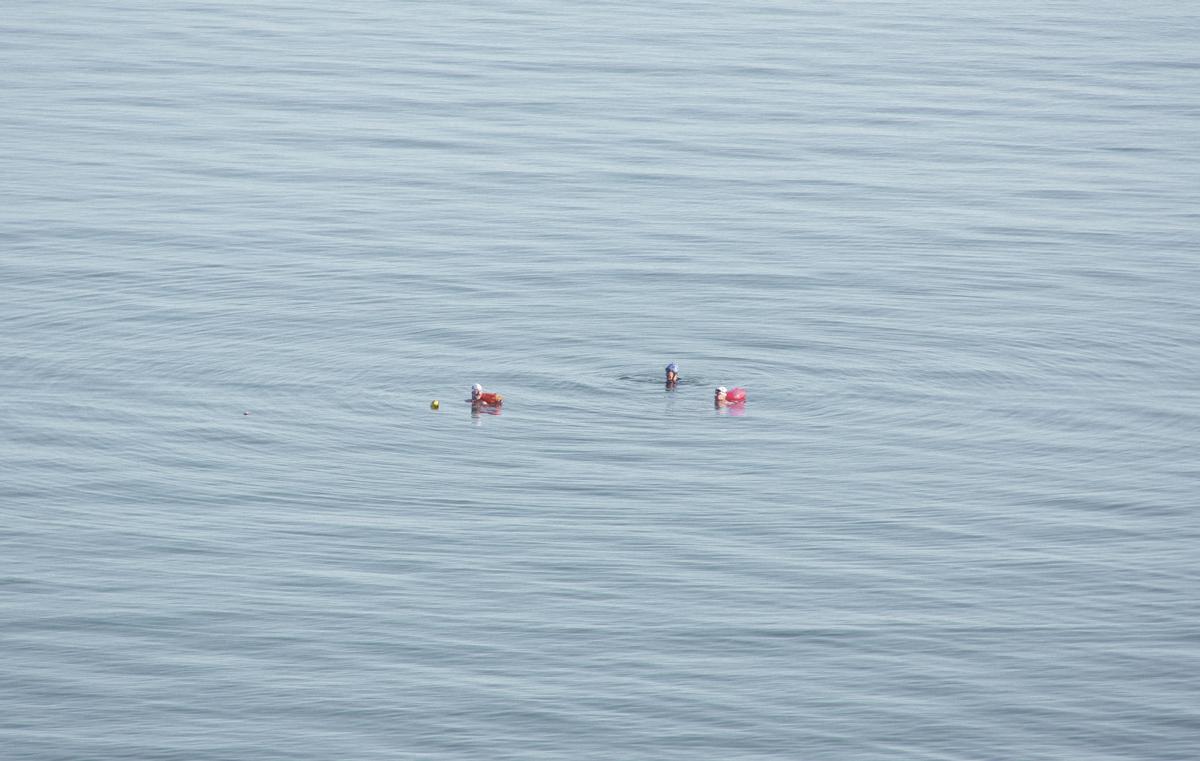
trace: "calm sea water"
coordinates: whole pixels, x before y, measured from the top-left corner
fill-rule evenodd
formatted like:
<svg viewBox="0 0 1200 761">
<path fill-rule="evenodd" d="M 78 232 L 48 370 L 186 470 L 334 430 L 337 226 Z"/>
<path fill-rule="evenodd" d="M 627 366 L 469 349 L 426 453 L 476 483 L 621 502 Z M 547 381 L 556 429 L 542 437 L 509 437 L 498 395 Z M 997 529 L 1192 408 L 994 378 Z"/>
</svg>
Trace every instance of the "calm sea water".
<svg viewBox="0 0 1200 761">
<path fill-rule="evenodd" d="M 0 758 L 6 760 L 647 759 L 1194 759 L 1200 756 L 1200 518 L 1196 515 L 1200 445 L 1200 12 L 1191 3 L 609 2 L 14 2 L 5 5 L 0 63 Z M 507 396 L 501 415 L 473 414 L 463 401 L 473 381 Z M 711 388 L 746 386 L 745 410 L 714 410 Z M 685 383 L 670 393 L 659 383 L 665 363 L 678 361 Z"/>
</svg>

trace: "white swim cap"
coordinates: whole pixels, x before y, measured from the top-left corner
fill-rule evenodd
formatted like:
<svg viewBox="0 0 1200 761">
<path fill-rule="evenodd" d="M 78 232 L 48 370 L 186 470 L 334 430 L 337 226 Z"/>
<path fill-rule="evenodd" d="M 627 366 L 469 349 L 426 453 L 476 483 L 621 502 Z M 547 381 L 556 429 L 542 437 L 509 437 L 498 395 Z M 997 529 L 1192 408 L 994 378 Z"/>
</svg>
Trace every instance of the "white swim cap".
<svg viewBox="0 0 1200 761">
<path fill-rule="evenodd" d="M 482 388 L 481 384 L 476 383 L 472 385 L 472 391 L 475 392 L 475 391 L 482 392 Z"/>
<path fill-rule="evenodd" d="M 723 392 L 727 392 L 727 388 L 722 386 L 720 386 L 716 388 L 716 392 L 720 393 Z"/>
</svg>

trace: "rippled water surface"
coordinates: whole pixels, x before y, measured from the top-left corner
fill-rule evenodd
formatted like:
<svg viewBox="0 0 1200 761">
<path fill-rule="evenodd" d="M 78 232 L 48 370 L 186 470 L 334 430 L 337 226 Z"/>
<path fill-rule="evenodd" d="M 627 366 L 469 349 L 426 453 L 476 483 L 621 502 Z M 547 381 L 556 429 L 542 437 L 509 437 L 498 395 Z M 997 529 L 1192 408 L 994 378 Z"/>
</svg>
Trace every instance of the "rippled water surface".
<svg viewBox="0 0 1200 761">
<path fill-rule="evenodd" d="M 1199 518 L 1200 236 L 1200 13 L 1190 3 L 602 2 L 16 2 L 0 21 L 0 752 L 3 760 L 666 759 L 1180 759 L 1200 758 Z M 473 381 L 506 395 L 501 414 L 473 413 L 463 400 Z M 714 409 L 714 385 L 747 387 L 745 408 Z M 659 381 L 666 362 L 678 361 L 685 382 L 670 392 Z"/>
</svg>

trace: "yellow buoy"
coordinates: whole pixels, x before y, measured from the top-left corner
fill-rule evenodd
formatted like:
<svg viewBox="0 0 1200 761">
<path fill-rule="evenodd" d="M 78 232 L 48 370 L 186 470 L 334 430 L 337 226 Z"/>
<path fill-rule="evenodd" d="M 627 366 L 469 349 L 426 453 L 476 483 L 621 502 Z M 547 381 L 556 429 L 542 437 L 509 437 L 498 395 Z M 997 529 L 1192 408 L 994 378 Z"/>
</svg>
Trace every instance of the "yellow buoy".
<svg viewBox="0 0 1200 761">
<path fill-rule="evenodd" d="M 435 400 L 432 401 L 430 405 L 431 409 L 435 410 L 439 409 L 440 405 L 439 401 L 435 399 Z"/>
</svg>

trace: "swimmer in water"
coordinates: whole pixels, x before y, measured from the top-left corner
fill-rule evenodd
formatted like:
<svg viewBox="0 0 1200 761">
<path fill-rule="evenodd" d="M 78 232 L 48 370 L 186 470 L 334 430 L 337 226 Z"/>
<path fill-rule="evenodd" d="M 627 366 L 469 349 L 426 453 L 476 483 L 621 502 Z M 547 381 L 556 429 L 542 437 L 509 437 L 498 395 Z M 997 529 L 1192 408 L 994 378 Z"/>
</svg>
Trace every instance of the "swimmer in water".
<svg viewBox="0 0 1200 761">
<path fill-rule="evenodd" d="M 666 380 L 665 381 L 667 387 L 675 387 L 679 379 L 678 371 L 678 367 L 676 363 L 671 363 L 666 366 L 665 371 Z"/>
<path fill-rule="evenodd" d="M 745 403 L 746 399 L 746 392 L 744 388 L 740 387 L 736 387 L 729 389 L 723 386 L 720 386 L 715 389 L 714 396 L 714 403 L 716 407 L 738 406 L 739 407 Z"/>
<path fill-rule="evenodd" d="M 493 392 L 485 392 L 480 384 L 476 383 L 471 387 L 471 396 L 469 401 L 473 407 L 487 406 L 488 407 L 497 407 L 502 403 L 503 398 L 500 394 Z"/>
</svg>

